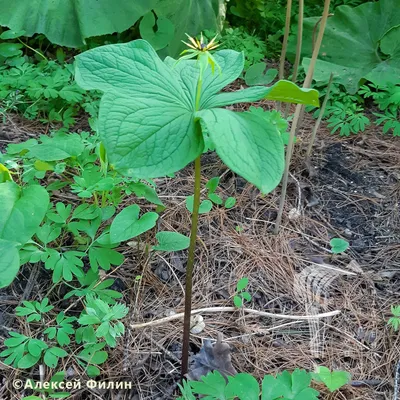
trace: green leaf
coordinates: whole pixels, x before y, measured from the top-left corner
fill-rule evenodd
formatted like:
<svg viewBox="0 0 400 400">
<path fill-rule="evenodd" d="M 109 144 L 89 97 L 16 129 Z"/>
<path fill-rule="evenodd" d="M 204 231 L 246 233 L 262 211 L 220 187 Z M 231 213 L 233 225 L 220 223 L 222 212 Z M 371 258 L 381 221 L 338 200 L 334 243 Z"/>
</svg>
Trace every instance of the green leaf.
<svg viewBox="0 0 400 400">
<path fill-rule="evenodd" d="M 217 153 L 229 168 L 240 175 L 260 189 L 263 194 L 268 193 L 274 189 L 279 183 L 283 174 L 284 166 L 284 146 L 281 138 L 274 127 L 270 125 L 266 125 L 263 119 L 251 113 L 235 113 L 228 110 L 216 109 L 198 112 L 200 117 L 215 144 Z"/>
<path fill-rule="evenodd" d="M 86 44 L 85 39 L 94 36 L 98 36 L 118 32 L 122 32 L 133 26 L 138 19 L 156 6 L 158 2 L 154 0 L 137 0 L 130 2 L 123 0 L 112 1 L 108 0 L 92 0 L 81 2 L 75 0 L 71 1 L 54 0 L 50 8 L 47 0 L 20 1 L 14 5 L 4 0 L 0 0 L 0 7 L 1 11 L 0 18 L 0 25 L 7 26 L 14 30 L 26 30 L 26 36 L 31 36 L 35 33 L 42 33 L 54 44 L 70 47 L 81 47 Z"/>
<path fill-rule="evenodd" d="M 208 196 L 209 200 L 211 200 L 214 204 L 221 205 L 223 204 L 223 202 L 222 198 L 218 195 L 214 193 L 209 193 Z"/>
<path fill-rule="evenodd" d="M 239 296 L 235 295 L 233 299 L 234 305 L 238 308 L 242 307 L 243 305 L 243 299 Z"/>
<path fill-rule="evenodd" d="M 35 356 L 29 353 L 28 353 L 19 360 L 17 366 L 18 364 L 18 368 L 25 369 L 31 368 L 33 366 L 39 361 L 40 357 L 40 354 L 39 356 Z"/>
<path fill-rule="evenodd" d="M 216 95 L 207 102 L 206 106 L 207 108 L 227 106 L 238 103 L 247 102 L 255 102 L 264 99 L 292 103 L 319 106 L 319 93 L 314 89 L 308 89 L 300 88 L 292 82 L 284 80 L 280 80 L 271 87 L 256 86 L 244 89 L 234 92 L 223 92 Z"/>
<path fill-rule="evenodd" d="M 221 12 L 221 0 L 169 0 L 167 1 L 158 1 L 154 9 L 158 18 L 163 17 L 169 19 L 173 24 L 175 28 L 175 34 L 166 49 L 162 50 L 162 54 L 166 54 L 177 57 L 184 47 L 181 40 L 186 40 L 186 34 L 193 36 L 199 35 L 201 31 L 208 29 L 214 31 L 220 31 L 219 22 L 222 17 Z"/>
<path fill-rule="evenodd" d="M 29 240 L 36 231 L 43 219 L 47 210 L 49 202 L 49 196 L 45 188 L 38 185 L 33 185 L 21 188 L 13 182 L 0 183 L 0 203 L 2 208 L 0 215 L 0 239 L 3 239 L 24 244 Z"/>
<path fill-rule="evenodd" d="M 229 398 L 237 397 L 244 400 L 258 400 L 260 390 L 259 385 L 256 379 L 252 375 L 245 373 L 240 373 L 232 377 L 230 375 L 228 378 L 228 383 L 225 391 L 225 395 Z"/>
<path fill-rule="evenodd" d="M 165 48 L 173 38 L 175 30 L 174 24 L 168 19 L 162 16 L 158 17 L 157 22 L 156 21 L 153 12 L 148 12 L 142 19 L 139 26 L 140 30 L 141 37 L 152 45 L 155 50 L 159 50 Z"/>
<path fill-rule="evenodd" d="M 266 72 L 267 65 L 263 62 L 257 63 L 252 65 L 247 71 L 245 77 L 245 81 L 248 86 L 257 85 L 266 85 L 270 83 L 275 79 L 279 72 L 275 69 L 268 69 Z"/>
<path fill-rule="evenodd" d="M 249 279 L 246 277 L 244 277 L 239 280 L 236 287 L 236 291 L 239 292 L 245 289 L 247 286 L 249 282 Z"/>
<path fill-rule="evenodd" d="M 13 57 L 16 56 L 21 56 L 23 51 L 19 50 L 24 46 L 22 44 L 18 43 L 0 43 L 0 56 L 7 58 Z"/>
<path fill-rule="evenodd" d="M 214 398 L 224 400 L 226 399 L 225 394 L 226 381 L 219 371 L 215 370 L 217 371 L 210 372 L 205 376 L 201 376 L 201 381 L 188 381 L 194 393 L 198 394 L 207 395 L 211 398 Z"/>
<path fill-rule="evenodd" d="M 159 245 L 153 246 L 153 250 L 166 251 L 178 251 L 183 250 L 188 248 L 190 244 L 190 238 L 186 236 L 176 232 L 171 232 L 164 231 L 156 233 L 156 238 Z"/>
<path fill-rule="evenodd" d="M 208 190 L 209 194 L 211 194 L 215 192 L 219 184 L 220 178 L 221 177 L 213 177 L 207 182 L 206 187 Z"/>
<path fill-rule="evenodd" d="M 204 131 L 214 139 L 213 135 L 222 137 L 216 151 L 223 154 L 221 141 L 226 142 L 226 152 L 238 158 L 241 153 L 232 144 L 238 131 L 244 130 L 239 136 L 246 136 L 247 150 L 253 150 L 241 157 L 241 169 L 245 178 L 249 177 L 265 191 L 279 182 L 283 163 L 280 137 L 274 140 L 266 133 L 273 130 L 269 127 L 256 128 L 256 119 L 245 114 L 230 113 L 226 110 L 205 110 L 210 107 L 222 106 L 236 102 L 253 101 L 265 98 L 318 105 L 318 93 L 311 89 L 300 89 L 293 82 L 282 81 L 270 88 L 256 87 L 240 91 L 236 94 L 218 93 L 227 85 L 239 77 L 243 69 L 244 54 L 229 50 L 218 51 L 213 57 L 221 68 L 221 73 L 212 73 L 211 67 L 205 70 L 198 104 L 196 104 L 196 89 L 200 70 L 196 60 L 182 60 L 178 62 L 168 57 L 162 62 L 150 44 L 140 39 L 126 44 L 102 46 L 88 51 L 76 57 L 76 80 L 81 87 L 88 90 L 99 90 L 105 93 L 101 100 L 98 126 L 100 138 L 106 149 L 110 165 L 123 175 L 138 178 L 148 178 L 168 175 L 181 169 L 204 151 Z M 261 147 L 261 155 L 251 162 L 257 146 Z M 264 164 L 266 153 L 265 148 L 271 145 L 268 163 Z M 228 157 L 222 158 L 229 166 L 234 165 Z M 199 117 L 202 121 L 203 133 L 198 121 Z M 264 175 L 268 175 L 268 185 L 264 181 Z M 251 167 L 244 167 L 248 160 Z M 196 114 L 197 107 L 203 110 Z M 214 131 L 219 124 L 218 134 Z M 214 113 L 220 117 L 217 122 Z M 228 135 L 220 134 L 228 130 Z"/>
<path fill-rule="evenodd" d="M 1 253 L 0 262 L 0 288 L 3 288 L 9 286 L 15 278 L 18 273 L 20 265 L 20 258 L 18 248 L 18 243 L 9 241 L 8 240 L 0 239 L 0 255 Z"/>
<path fill-rule="evenodd" d="M 333 238 L 330 242 L 332 252 L 336 254 L 342 253 L 343 252 L 347 250 L 349 246 L 349 242 L 343 239 L 337 238 Z"/>
<path fill-rule="evenodd" d="M 97 89 L 106 92 L 101 101 L 98 125 L 100 137 L 106 148 L 110 163 L 119 171 L 125 175 L 143 178 L 162 176 L 179 170 L 201 154 L 204 146 L 203 140 L 195 124 L 192 110 L 193 104 L 185 92 L 178 73 L 161 61 L 150 44 L 142 40 L 138 40 L 126 44 L 105 46 L 88 51 L 76 57 L 76 79 L 79 85 L 86 89 Z M 158 95 L 149 96 L 150 92 Z M 115 126 L 115 120 L 120 122 Z M 152 150 L 155 146 L 157 151 Z"/>
<path fill-rule="evenodd" d="M 112 223 L 110 229 L 110 235 L 112 243 L 120 242 L 131 239 L 153 228 L 155 225 L 158 218 L 158 214 L 151 212 L 146 213 L 140 219 L 139 216 L 140 208 L 136 205 L 131 205 L 122 210 L 115 218 Z"/>
<path fill-rule="evenodd" d="M 155 190 L 149 186 L 143 183 L 132 183 L 129 185 L 129 189 L 133 191 L 138 197 L 143 197 L 147 200 L 152 203 L 161 206 L 165 206 L 159 198 Z"/>
<path fill-rule="evenodd" d="M 212 204 L 211 201 L 207 200 L 204 200 L 200 203 L 199 208 L 199 214 L 204 214 L 210 212 L 212 208 Z M 193 213 L 194 201 L 194 197 L 193 195 L 186 197 L 186 206 L 188 210 L 192 213 Z"/>
<path fill-rule="evenodd" d="M 54 161 L 63 160 L 71 157 L 75 157 L 81 154 L 84 149 L 84 145 L 81 137 L 77 134 L 63 134 L 61 133 L 56 136 L 47 139 L 41 144 L 31 147 L 28 154 L 30 157 L 34 157 L 42 161 Z"/>
<path fill-rule="evenodd" d="M 368 2 L 353 8 L 346 6 L 337 7 L 333 17 L 329 18 L 324 35 L 321 51 L 315 69 L 314 78 L 319 85 L 328 82 L 330 74 L 334 73 L 334 82 L 345 86 L 349 93 L 356 93 L 363 78 L 367 79 L 377 85 L 383 86 L 390 83 L 397 83 L 400 72 L 400 36 L 399 32 L 400 16 L 400 5 L 398 0 L 381 0 L 376 2 Z M 308 69 L 312 52 L 312 34 L 319 17 L 313 17 L 304 19 L 304 28 L 302 53 L 304 57 L 303 66 Z M 296 40 L 292 39 L 288 54 L 294 58 Z"/>
<path fill-rule="evenodd" d="M 0 39 L 4 40 L 15 39 L 19 37 L 24 36 L 26 32 L 22 30 L 21 31 L 17 31 L 9 30 L 8 31 L 4 31 L 0 36 Z"/>
<path fill-rule="evenodd" d="M 350 382 L 351 378 L 351 374 L 345 371 L 331 371 L 326 367 L 322 366 L 318 366 L 316 372 L 317 373 L 312 373 L 312 378 L 318 382 L 323 382 L 331 393 L 336 390 Z"/>
<path fill-rule="evenodd" d="M 236 198 L 232 197 L 228 197 L 225 202 L 225 208 L 229 209 L 235 206 L 236 202 Z"/>
<path fill-rule="evenodd" d="M 124 256 L 120 253 L 115 250 L 108 248 L 93 246 L 89 249 L 89 259 L 91 268 L 97 273 L 99 266 L 106 271 L 110 270 L 111 265 L 118 266 L 122 264 L 124 260 Z"/>
</svg>

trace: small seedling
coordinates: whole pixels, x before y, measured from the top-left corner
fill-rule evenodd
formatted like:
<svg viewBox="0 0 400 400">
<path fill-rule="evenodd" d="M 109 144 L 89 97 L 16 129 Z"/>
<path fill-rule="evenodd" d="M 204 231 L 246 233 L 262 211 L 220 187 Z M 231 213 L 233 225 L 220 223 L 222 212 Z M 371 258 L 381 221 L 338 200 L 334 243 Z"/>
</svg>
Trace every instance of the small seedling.
<svg viewBox="0 0 400 400">
<path fill-rule="evenodd" d="M 339 238 L 333 238 L 330 242 L 331 249 L 332 253 L 337 254 L 338 254 L 345 252 L 349 247 L 349 242 L 343 239 Z"/>
<path fill-rule="evenodd" d="M 392 304 L 391 308 L 391 312 L 393 316 L 394 317 L 389 318 L 388 322 L 386 323 L 390 326 L 390 328 L 391 326 L 396 333 L 399 329 L 400 325 L 400 306 L 393 306 Z"/>
<path fill-rule="evenodd" d="M 251 301 L 251 295 L 246 291 L 245 290 L 248 285 L 249 281 L 249 280 L 246 276 L 238 281 L 236 288 L 236 293 L 233 299 L 234 303 L 235 306 L 239 308 L 243 306 L 244 301 Z"/>
<path fill-rule="evenodd" d="M 318 366 L 315 373 L 311 373 L 312 378 L 317 382 L 324 383 L 331 393 L 333 392 L 341 387 L 345 385 L 350 382 L 351 376 L 349 372 L 343 371 L 331 371 L 326 367 L 322 366 Z"/>
</svg>

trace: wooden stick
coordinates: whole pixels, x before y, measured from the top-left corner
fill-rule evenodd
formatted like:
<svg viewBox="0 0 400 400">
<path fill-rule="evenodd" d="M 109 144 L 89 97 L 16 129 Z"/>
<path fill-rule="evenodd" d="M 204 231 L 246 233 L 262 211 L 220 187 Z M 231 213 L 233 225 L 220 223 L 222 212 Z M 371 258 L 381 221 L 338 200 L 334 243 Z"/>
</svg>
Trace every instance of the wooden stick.
<svg viewBox="0 0 400 400">
<path fill-rule="evenodd" d="M 331 317 L 340 313 L 342 311 L 338 310 L 314 315 L 289 315 L 277 314 L 261 311 L 246 308 L 226 307 L 211 307 L 209 308 L 203 308 L 191 311 L 191 315 L 210 313 L 231 312 L 241 311 L 249 314 L 253 314 L 262 317 L 266 317 L 283 319 L 298 320 L 308 320 L 324 318 Z M 129 325 L 133 329 L 140 329 L 152 326 L 156 326 L 176 320 L 180 319 L 184 317 L 184 312 L 178 313 L 171 316 L 148 322 L 133 324 Z"/>
</svg>

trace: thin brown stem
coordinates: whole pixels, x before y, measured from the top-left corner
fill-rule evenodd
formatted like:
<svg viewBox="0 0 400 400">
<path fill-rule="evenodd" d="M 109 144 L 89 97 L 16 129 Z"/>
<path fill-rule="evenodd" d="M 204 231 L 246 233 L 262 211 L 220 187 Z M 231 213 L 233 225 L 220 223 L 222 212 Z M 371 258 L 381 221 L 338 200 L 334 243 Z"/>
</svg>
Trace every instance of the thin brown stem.
<svg viewBox="0 0 400 400">
<path fill-rule="evenodd" d="M 289 35 L 290 31 L 291 11 L 292 7 L 292 0 L 287 0 L 287 7 L 286 12 L 285 27 L 284 36 L 282 45 L 282 49 L 280 57 L 279 72 L 279 76 L 278 74 L 279 80 L 285 79 L 284 78 L 284 71 L 286 56 L 288 40 Z M 280 101 L 277 105 L 277 109 L 279 110 L 281 109 L 281 105 Z"/>
<path fill-rule="evenodd" d="M 297 36 L 296 53 L 295 60 L 293 68 L 292 83 L 296 83 L 298 72 L 298 70 L 301 58 L 302 45 L 303 31 L 304 9 L 304 0 L 299 0 L 299 4 L 298 25 Z M 288 118 L 287 117 L 289 111 L 290 105 L 288 102 L 285 109 L 284 118 Z"/>
<path fill-rule="evenodd" d="M 193 212 L 192 214 L 190 244 L 188 256 L 188 260 L 186 270 L 185 304 L 184 317 L 183 345 L 182 350 L 182 356 L 181 373 L 182 379 L 188 371 L 190 327 L 192 298 L 192 282 L 195 252 L 197 235 L 198 219 L 200 200 L 201 165 L 201 161 L 200 156 L 195 159 L 195 176 L 194 193 Z"/>
<path fill-rule="evenodd" d="M 310 159 L 313 146 L 315 141 L 316 135 L 318 130 L 326 108 L 330 93 L 331 87 L 333 80 L 333 73 L 331 73 L 327 88 L 326 94 L 322 105 L 320 111 L 318 118 L 314 127 L 313 130 L 311 138 L 307 151 L 306 155 L 306 159 L 307 161 Z"/>
<path fill-rule="evenodd" d="M 278 235 L 282 219 L 286 196 L 290 165 L 293 149 L 295 134 L 297 130 L 297 126 L 301 117 L 303 105 L 297 104 L 290 132 L 289 142 L 286 151 L 286 156 L 285 169 L 282 184 L 282 190 L 278 214 L 275 226 L 274 233 Z M 327 21 L 329 14 L 330 0 L 325 0 L 323 13 L 320 27 L 310 63 L 304 83 L 302 88 L 310 88 L 317 59 L 320 49 Z"/>
</svg>

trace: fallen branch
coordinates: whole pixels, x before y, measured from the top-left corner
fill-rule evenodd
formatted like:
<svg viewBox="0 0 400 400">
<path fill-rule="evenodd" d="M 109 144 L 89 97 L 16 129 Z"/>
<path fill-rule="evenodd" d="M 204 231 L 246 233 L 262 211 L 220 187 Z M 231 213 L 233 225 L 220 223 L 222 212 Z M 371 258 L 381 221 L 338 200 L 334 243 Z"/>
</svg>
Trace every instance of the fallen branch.
<svg viewBox="0 0 400 400">
<path fill-rule="evenodd" d="M 230 312 L 241 311 L 245 313 L 252 314 L 262 317 L 266 317 L 283 319 L 298 320 L 308 320 L 324 318 L 331 317 L 340 313 L 340 310 L 336 310 L 330 312 L 313 315 L 305 315 L 301 316 L 277 314 L 261 311 L 246 308 L 242 309 L 239 309 L 235 307 L 213 307 L 209 308 L 203 308 L 195 310 L 192 310 L 191 315 L 194 315 L 204 313 L 209 313 Z M 132 324 L 129 326 L 133 329 L 139 329 L 151 326 L 155 326 L 159 325 L 179 319 L 184 317 L 184 312 L 178 313 L 171 316 L 148 322 L 142 323 Z"/>
</svg>

